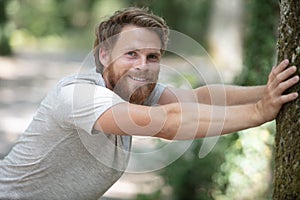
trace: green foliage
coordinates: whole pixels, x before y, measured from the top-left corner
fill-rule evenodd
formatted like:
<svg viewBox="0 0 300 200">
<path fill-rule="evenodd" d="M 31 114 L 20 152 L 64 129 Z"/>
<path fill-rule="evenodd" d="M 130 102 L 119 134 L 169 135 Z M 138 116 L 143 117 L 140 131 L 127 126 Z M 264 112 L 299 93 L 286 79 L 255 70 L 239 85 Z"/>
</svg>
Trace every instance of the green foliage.
<svg viewBox="0 0 300 200">
<path fill-rule="evenodd" d="M 41 37 L 56 34 L 61 34 L 65 31 L 70 29 L 77 30 L 87 25 L 91 19 L 91 15 L 89 13 L 92 8 L 91 6 L 94 2 L 94 0 L 85 1 L 77 0 L 23 0 L 18 2 L 20 9 L 18 14 L 14 16 L 14 21 L 19 29 L 25 29 L 32 35 L 37 37 Z"/>
<path fill-rule="evenodd" d="M 176 161 L 162 171 L 162 175 L 165 177 L 166 181 L 173 189 L 173 195 L 171 199 L 178 200 L 208 200 L 213 199 L 212 195 L 215 187 L 216 187 L 215 183 L 212 181 L 212 177 L 224 160 L 223 149 L 228 146 L 229 138 L 222 137 L 219 141 L 212 152 L 211 151 L 209 155 L 202 159 L 198 157 L 199 150 L 202 144 L 203 140 L 196 140 L 186 153 Z"/>
<path fill-rule="evenodd" d="M 236 82 L 241 85 L 252 85 L 265 84 L 267 80 L 270 71 L 275 62 L 276 40 L 277 28 L 279 13 L 279 9 L 277 0 L 268 0 L 264 1 L 256 0 L 247 0 L 245 5 L 246 15 L 245 35 L 244 48 L 244 68 L 241 75 L 240 74 L 236 80 Z"/>
<path fill-rule="evenodd" d="M 8 16 L 1 10 L 0 15 L 0 24 L 3 22 L 13 24 L 14 32 L 19 34 L 17 38 L 22 37 L 22 41 L 25 41 L 24 45 L 28 46 L 26 42 L 33 39 L 45 38 L 49 37 L 56 38 L 63 40 L 72 40 L 77 39 L 75 34 L 87 36 L 86 32 L 90 33 L 89 41 L 93 41 L 93 31 L 95 26 L 105 15 L 113 13 L 117 8 L 128 6 L 148 6 L 155 13 L 165 18 L 172 29 L 186 33 L 205 46 L 206 42 L 205 37 L 207 33 L 207 25 L 209 21 L 210 9 L 212 4 L 210 0 L 197 0 L 181 1 L 175 0 L 171 1 L 149 0 L 116 0 L 112 1 L 104 0 L 29 0 L 1 0 L 1 9 L 9 10 Z M 10 40 L 17 34 L 12 33 L 7 37 L 1 37 L 8 45 Z M 74 46 L 78 46 L 77 41 L 73 41 Z M 91 44 L 89 44 L 82 48 L 90 47 Z M 62 49 L 64 44 L 59 43 Z M 177 15 L 186 16 L 178 18 Z M 70 43 L 69 41 L 65 43 Z"/>
<path fill-rule="evenodd" d="M 270 197 L 271 185 L 271 163 L 274 138 L 274 123 L 269 123 L 263 126 L 251 129 L 240 131 L 236 140 L 233 140 L 230 146 L 224 150 L 225 158 L 225 162 L 223 163 L 214 177 L 214 181 L 217 183 L 218 187 L 214 194 L 215 199 L 239 199 L 243 200 L 262 199 L 267 199 Z M 243 194 L 239 192 L 243 190 Z"/>
<path fill-rule="evenodd" d="M 6 32 L 7 29 L 6 26 L 1 26 L 0 24 L 0 55 L 10 55 L 12 54 L 12 50 L 10 45 L 9 42 L 9 38 L 7 33 Z"/>
<path fill-rule="evenodd" d="M 206 39 L 208 23 L 209 23 L 211 9 L 213 1 L 209 0 L 188 0 L 184 1 L 180 0 L 174 0 L 170 1 L 162 0 L 128 0 L 129 4 L 134 6 L 145 7 L 149 7 L 152 11 L 165 19 L 171 29 L 184 33 L 191 37 L 197 41 L 206 48 L 207 46 L 207 41 Z"/>
<path fill-rule="evenodd" d="M 145 195 L 139 194 L 136 198 L 136 200 L 158 200 L 162 199 L 183 200 L 212 200 L 214 192 L 217 187 L 217 183 L 213 181 L 215 173 L 218 171 L 219 167 L 225 160 L 224 149 L 228 148 L 236 138 L 237 135 L 233 134 L 219 138 L 218 142 L 212 151 L 204 158 L 200 159 L 198 155 L 203 141 L 202 139 L 195 140 L 186 152 L 177 160 L 165 168 L 160 171 L 160 174 L 164 179 L 166 186 L 171 186 L 172 189 L 171 196 L 164 196 L 162 190 L 159 190 L 154 193 L 149 195 Z"/>
<path fill-rule="evenodd" d="M 165 200 L 163 196 L 162 195 L 161 191 L 157 191 L 151 194 L 138 194 L 135 199 L 136 200 Z"/>
<path fill-rule="evenodd" d="M 7 0 L 1 0 L 0 3 L 0 25 L 2 25 L 6 23 L 7 21 L 6 8 Z"/>
<path fill-rule="evenodd" d="M 6 6 L 8 1 L 6 0 L 0 0 L 0 55 L 10 55 L 12 52 L 9 42 L 9 36 L 7 24 L 8 20 L 6 9 Z"/>
<path fill-rule="evenodd" d="M 107 13 L 111 14 L 117 9 L 124 6 L 127 2 L 120 0 L 116 0 L 112 1 L 108 0 L 9 0 L 5 5 L 5 9 L 7 12 L 6 24 L 9 24 L 10 33 L 6 39 L 8 41 L 13 45 L 14 49 L 22 48 L 26 45 L 26 48 L 37 48 L 40 50 L 48 49 L 63 50 L 68 49 L 81 50 L 90 49 L 93 47 L 94 35 L 94 29 L 97 24 Z M 4 14 L 1 12 L 0 17 Z"/>
<path fill-rule="evenodd" d="M 271 188 L 270 179 L 269 181 L 271 166 L 271 156 L 273 148 L 272 143 L 274 139 L 274 130 L 267 126 L 259 128 L 244 131 L 228 150 L 226 162 L 223 163 L 216 180 L 219 184 L 220 190 L 220 198 L 222 199 L 229 196 L 234 199 L 236 198 L 245 199 L 269 199 Z M 279 9 L 277 0 L 269 0 L 265 1 L 253 0 L 247 0 L 245 6 L 246 13 L 245 35 L 243 47 L 244 53 L 243 52 L 244 67 L 241 74 L 236 78 L 235 83 L 242 85 L 261 85 L 266 84 L 271 67 L 276 63 L 276 50 L 277 28 L 279 17 Z M 247 175 L 247 168 L 241 166 L 241 162 L 245 162 L 248 160 L 257 161 L 257 164 L 250 169 L 258 174 L 256 176 L 252 172 L 251 176 Z M 230 180 L 230 176 L 241 179 L 236 186 L 233 180 Z M 248 140 L 251 135 L 255 138 L 260 138 L 258 141 L 252 142 Z M 259 144 L 265 150 L 258 150 L 254 148 Z M 267 141 L 263 141 L 266 137 L 262 137 L 262 133 L 268 135 Z M 263 181 L 258 181 L 253 177 L 262 177 Z M 244 198 L 240 194 L 240 190 L 244 191 Z"/>
</svg>

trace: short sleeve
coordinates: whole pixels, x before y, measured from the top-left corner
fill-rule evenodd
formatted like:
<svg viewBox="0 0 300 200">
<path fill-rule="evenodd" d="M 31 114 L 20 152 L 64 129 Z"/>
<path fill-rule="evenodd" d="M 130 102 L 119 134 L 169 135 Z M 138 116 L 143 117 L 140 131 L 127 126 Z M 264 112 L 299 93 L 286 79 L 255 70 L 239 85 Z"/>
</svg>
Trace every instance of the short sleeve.
<svg viewBox="0 0 300 200">
<path fill-rule="evenodd" d="M 88 133 L 92 134 L 94 125 L 98 118 L 107 110 L 113 106 L 120 103 L 125 102 L 124 100 L 112 91 L 104 87 L 92 84 L 79 83 L 65 86 L 60 89 L 57 100 L 56 119 L 61 125 L 66 127 L 71 126 L 77 129 L 82 129 Z"/>
</svg>

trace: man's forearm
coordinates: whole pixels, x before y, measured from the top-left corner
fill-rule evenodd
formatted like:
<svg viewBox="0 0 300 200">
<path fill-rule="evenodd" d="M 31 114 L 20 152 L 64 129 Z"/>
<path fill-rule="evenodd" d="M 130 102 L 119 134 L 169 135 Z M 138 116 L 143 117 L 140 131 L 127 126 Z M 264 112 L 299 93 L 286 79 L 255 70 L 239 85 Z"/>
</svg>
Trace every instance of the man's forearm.
<svg viewBox="0 0 300 200">
<path fill-rule="evenodd" d="M 227 105 L 236 105 L 247 104 L 251 104 L 255 103 L 261 99 L 266 86 L 225 86 L 226 90 L 226 93 Z"/>
<path fill-rule="evenodd" d="M 209 85 L 195 89 L 196 94 L 200 103 L 204 103 L 214 105 L 223 105 L 221 106 L 228 105 L 228 106 L 235 105 L 250 104 L 259 101 L 262 97 L 266 86 L 241 86 L 225 85 L 218 84 L 214 85 Z M 202 98 L 206 96 L 206 99 Z"/>
<path fill-rule="evenodd" d="M 258 116 L 256 111 L 255 104 L 250 104 L 234 106 L 212 106 L 203 104 L 191 103 L 183 103 L 179 105 L 178 103 L 165 106 L 166 117 L 164 125 L 161 131 L 159 136 L 167 139 L 184 140 L 214 136 L 226 134 L 234 132 L 248 128 L 254 127 L 264 123 L 263 119 Z"/>
</svg>

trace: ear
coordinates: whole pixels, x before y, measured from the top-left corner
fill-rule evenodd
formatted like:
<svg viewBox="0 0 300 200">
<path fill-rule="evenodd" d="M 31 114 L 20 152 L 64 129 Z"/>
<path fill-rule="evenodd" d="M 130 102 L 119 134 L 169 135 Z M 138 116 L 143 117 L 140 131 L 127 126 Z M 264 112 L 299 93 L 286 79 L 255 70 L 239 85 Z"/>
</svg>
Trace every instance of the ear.
<svg viewBox="0 0 300 200">
<path fill-rule="evenodd" d="M 99 59 L 101 63 L 104 67 L 104 68 L 108 67 L 109 63 L 109 52 L 103 48 L 100 48 L 99 51 Z"/>
</svg>

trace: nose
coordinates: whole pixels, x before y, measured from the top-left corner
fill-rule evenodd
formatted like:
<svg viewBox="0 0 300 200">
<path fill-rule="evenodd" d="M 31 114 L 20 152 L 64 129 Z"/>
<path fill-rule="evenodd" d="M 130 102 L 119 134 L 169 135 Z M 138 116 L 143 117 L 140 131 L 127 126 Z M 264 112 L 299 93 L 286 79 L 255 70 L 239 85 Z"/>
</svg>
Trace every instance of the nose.
<svg viewBox="0 0 300 200">
<path fill-rule="evenodd" d="M 135 66 L 135 70 L 136 69 L 140 70 L 145 68 L 147 65 L 147 57 L 145 56 L 141 56 L 138 60 Z"/>
</svg>

